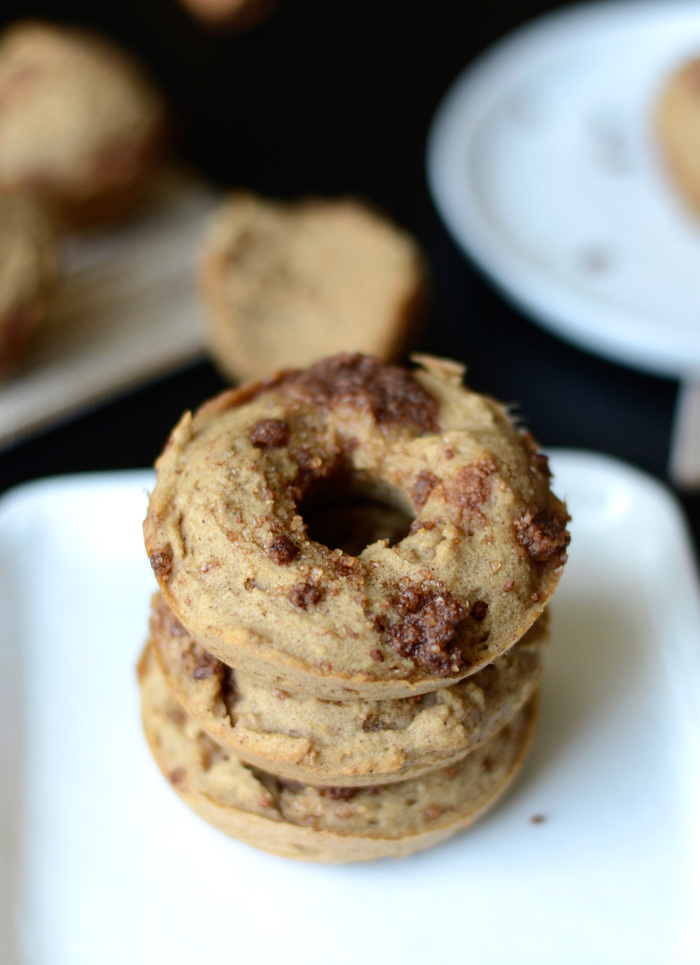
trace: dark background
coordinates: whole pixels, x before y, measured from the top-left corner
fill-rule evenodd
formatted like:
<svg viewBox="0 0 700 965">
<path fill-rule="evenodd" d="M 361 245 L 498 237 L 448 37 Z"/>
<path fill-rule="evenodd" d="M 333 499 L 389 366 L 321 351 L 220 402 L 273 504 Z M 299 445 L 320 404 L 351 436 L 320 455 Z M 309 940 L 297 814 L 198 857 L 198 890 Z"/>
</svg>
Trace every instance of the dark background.
<svg viewBox="0 0 700 965">
<path fill-rule="evenodd" d="M 580 447 L 609 453 L 664 478 L 677 384 L 631 371 L 580 352 L 540 330 L 500 297 L 462 256 L 445 231 L 430 201 L 425 178 L 424 151 L 429 122 L 445 89 L 469 61 L 515 26 L 559 5 L 528 0 L 470 4 L 452 0 L 280 0 L 276 16 L 240 36 L 216 34 L 196 24 L 174 0 L 107 0 L 65 3 L 3 3 L 0 17 L 5 23 L 20 15 L 37 15 L 98 26 L 142 58 L 170 100 L 178 118 L 181 157 L 221 184 L 248 187 L 270 195 L 351 194 L 366 198 L 413 231 L 426 249 L 433 267 L 434 305 L 419 348 L 467 362 L 469 385 L 517 405 L 525 420 L 545 447 Z M 209 363 L 200 363 L 160 380 L 0 454 L 0 491 L 35 477 L 62 473 L 150 466 L 179 415 L 221 389 L 225 383 Z M 700 496 L 679 493 L 696 540 L 700 546 Z"/>
</svg>

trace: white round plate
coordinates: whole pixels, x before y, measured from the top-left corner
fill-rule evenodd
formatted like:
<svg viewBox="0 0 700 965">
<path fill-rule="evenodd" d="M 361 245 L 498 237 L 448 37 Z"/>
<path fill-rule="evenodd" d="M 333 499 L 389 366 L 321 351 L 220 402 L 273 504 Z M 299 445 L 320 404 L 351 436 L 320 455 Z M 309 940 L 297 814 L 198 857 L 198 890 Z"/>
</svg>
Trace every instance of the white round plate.
<svg viewBox="0 0 700 965">
<path fill-rule="evenodd" d="M 680 0 L 624 1 L 575 7 L 538 20 L 501 41 L 459 77 L 437 112 L 428 140 L 428 181 L 439 211 L 460 245 L 507 295 L 538 322 L 581 347 L 654 373 L 696 382 L 700 376 L 700 223 L 688 213 L 668 180 L 654 134 L 655 105 L 666 78 L 682 62 L 700 54 L 700 3 Z"/>
</svg>

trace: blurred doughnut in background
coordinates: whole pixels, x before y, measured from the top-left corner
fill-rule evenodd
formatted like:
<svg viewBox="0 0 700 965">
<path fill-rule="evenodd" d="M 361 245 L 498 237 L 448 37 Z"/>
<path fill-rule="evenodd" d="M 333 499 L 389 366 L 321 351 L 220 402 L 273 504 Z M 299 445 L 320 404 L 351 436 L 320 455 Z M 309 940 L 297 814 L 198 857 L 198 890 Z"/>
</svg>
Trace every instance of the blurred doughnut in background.
<svg viewBox="0 0 700 965">
<path fill-rule="evenodd" d="M 71 227 L 91 225 L 112 219 L 132 209 L 141 196 L 149 177 L 161 160 L 165 144 L 166 112 L 162 98 L 131 59 L 105 39 L 84 31 L 28 21 L 11 25 L 0 38 L 0 187 L 28 188 L 36 192 L 61 223 Z"/>
<path fill-rule="evenodd" d="M 311 198 L 295 203 L 274 202 L 243 191 L 231 195 L 212 218 L 204 240 L 200 268 L 200 286 L 204 302 L 207 339 L 216 364 L 229 378 L 260 379 L 274 369 L 307 365 L 325 356 L 358 351 L 389 361 L 400 357 L 416 338 L 425 313 L 427 290 L 427 265 L 419 245 L 408 233 L 356 200 Z"/>
<path fill-rule="evenodd" d="M 241 30 L 251 27 L 265 19 L 275 10 L 275 0 L 180 0 L 183 6 L 195 17 L 209 27 L 217 27 L 232 30 Z"/>
</svg>

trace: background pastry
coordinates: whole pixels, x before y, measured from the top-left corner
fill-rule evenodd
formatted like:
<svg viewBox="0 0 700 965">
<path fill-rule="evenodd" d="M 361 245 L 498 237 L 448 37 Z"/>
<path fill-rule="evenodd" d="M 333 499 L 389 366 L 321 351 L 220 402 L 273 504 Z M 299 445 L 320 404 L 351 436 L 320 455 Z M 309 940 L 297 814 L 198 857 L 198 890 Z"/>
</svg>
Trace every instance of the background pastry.
<svg viewBox="0 0 700 965">
<path fill-rule="evenodd" d="M 111 43 L 81 30 L 58 27 L 38 22 L 22 22 L 7 29 L 0 40 L 0 186 L 31 187 L 69 225 L 89 224 L 120 215 L 139 198 L 146 180 L 160 159 L 164 136 L 165 110 L 162 99 L 137 66 Z"/>
<path fill-rule="evenodd" d="M 253 26 L 265 19 L 274 11 L 276 4 L 275 0 L 179 0 L 182 4 L 192 15 L 205 24 L 212 27 L 220 27 L 232 30 L 242 30 Z"/>
<path fill-rule="evenodd" d="M 419 246 L 409 235 L 358 201 L 310 199 L 296 203 L 273 202 L 244 192 L 232 195 L 213 219 L 204 241 L 200 270 L 207 336 L 217 365 L 232 379 L 254 379 L 280 368 L 305 366 L 325 356 L 344 351 L 360 351 L 389 361 L 400 356 L 409 345 L 425 310 L 427 271 Z"/>
</svg>

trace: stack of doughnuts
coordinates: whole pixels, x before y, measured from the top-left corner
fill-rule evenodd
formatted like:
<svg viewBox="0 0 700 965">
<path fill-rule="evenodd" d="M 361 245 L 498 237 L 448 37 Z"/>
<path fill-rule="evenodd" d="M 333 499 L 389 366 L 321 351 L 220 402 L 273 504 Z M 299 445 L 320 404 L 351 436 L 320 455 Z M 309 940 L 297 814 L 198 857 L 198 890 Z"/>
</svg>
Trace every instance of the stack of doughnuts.
<svg viewBox="0 0 700 965">
<path fill-rule="evenodd" d="M 157 463 L 158 475 L 144 526 L 146 548 L 161 591 L 153 598 L 150 637 L 139 666 L 144 728 L 155 759 L 177 793 L 195 812 L 226 833 L 276 854 L 319 861 L 346 861 L 412 853 L 445 839 L 478 818 L 500 796 L 518 769 L 530 741 L 546 630 L 544 611 L 563 569 L 568 541 L 566 506 L 551 493 L 547 463 L 529 434 L 514 427 L 504 407 L 463 387 L 460 365 L 422 356 L 414 372 L 357 354 L 337 356 L 223 394 L 180 420 Z"/>
</svg>

